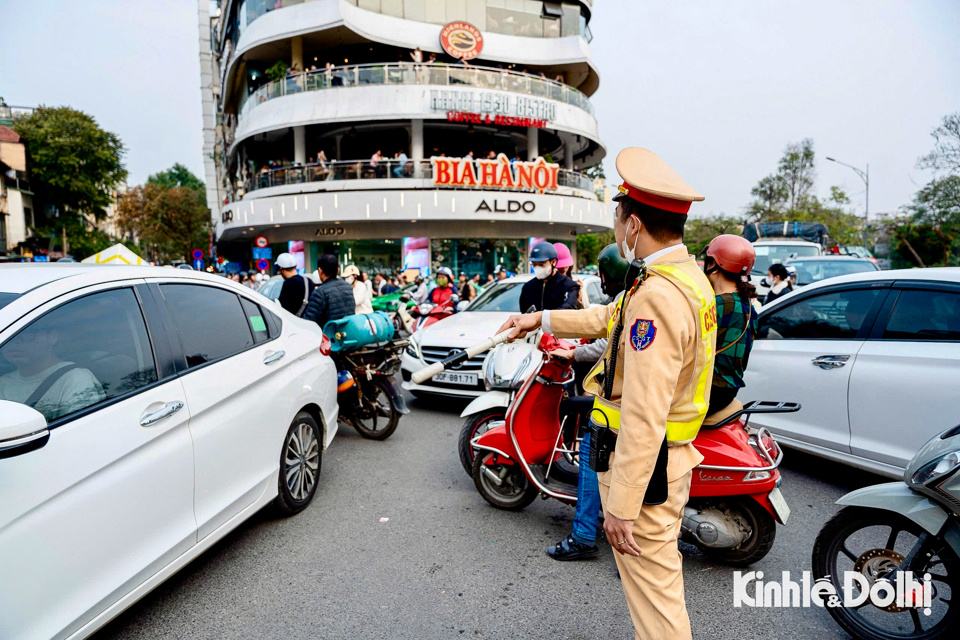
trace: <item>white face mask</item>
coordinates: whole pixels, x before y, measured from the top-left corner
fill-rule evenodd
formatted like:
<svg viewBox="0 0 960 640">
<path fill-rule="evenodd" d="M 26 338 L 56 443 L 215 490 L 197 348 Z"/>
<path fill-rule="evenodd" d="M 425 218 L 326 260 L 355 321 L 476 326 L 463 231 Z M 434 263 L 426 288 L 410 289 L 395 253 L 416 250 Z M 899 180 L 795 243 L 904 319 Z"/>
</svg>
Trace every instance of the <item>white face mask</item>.
<svg viewBox="0 0 960 640">
<path fill-rule="evenodd" d="M 345 279 L 348 283 L 352 285 L 355 281 L 355 276 L 349 275 L 351 276 L 347 276 Z"/>
<path fill-rule="evenodd" d="M 545 265 L 537 266 L 533 266 L 533 271 L 536 278 L 540 280 L 544 280 L 550 277 L 552 271 L 552 267 L 549 263 Z"/>
<path fill-rule="evenodd" d="M 627 244 L 627 239 L 629 235 L 630 224 L 634 219 L 632 215 L 627 224 L 624 239 L 621 243 L 621 247 L 625 260 L 629 263 L 636 259 L 636 245 L 639 238 L 640 224 L 638 220 L 638 227 L 632 250 Z"/>
</svg>

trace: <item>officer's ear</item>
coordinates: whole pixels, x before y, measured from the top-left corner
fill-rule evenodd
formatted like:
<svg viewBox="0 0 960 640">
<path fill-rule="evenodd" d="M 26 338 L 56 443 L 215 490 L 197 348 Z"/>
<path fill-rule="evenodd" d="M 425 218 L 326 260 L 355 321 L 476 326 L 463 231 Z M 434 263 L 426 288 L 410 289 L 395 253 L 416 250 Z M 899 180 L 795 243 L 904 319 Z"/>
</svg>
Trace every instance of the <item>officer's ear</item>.
<svg viewBox="0 0 960 640">
<path fill-rule="evenodd" d="M 551 259 L 551 267 L 555 269 L 557 265 L 558 261 L 557 259 Z"/>
</svg>

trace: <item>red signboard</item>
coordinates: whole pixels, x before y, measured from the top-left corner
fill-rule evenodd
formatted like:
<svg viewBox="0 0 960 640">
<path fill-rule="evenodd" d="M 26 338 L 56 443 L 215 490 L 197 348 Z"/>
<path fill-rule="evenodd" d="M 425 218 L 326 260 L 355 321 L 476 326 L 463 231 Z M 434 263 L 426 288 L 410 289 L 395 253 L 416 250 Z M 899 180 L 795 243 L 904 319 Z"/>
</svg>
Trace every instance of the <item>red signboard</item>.
<svg viewBox="0 0 960 640">
<path fill-rule="evenodd" d="M 478 57 L 482 51 L 484 42 L 482 34 L 477 28 L 467 22 L 457 21 L 445 25 L 440 33 L 440 42 L 443 49 L 452 57 L 463 60 L 468 60 Z"/>
<path fill-rule="evenodd" d="M 486 159 L 476 160 L 465 158 L 432 157 L 434 184 L 438 186 L 450 186 L 511 189 L 532 189 L 542 194 L 546 191 L 558 189 L 559 164 L 548 163 L 541 157 L 534 161 L 522 161 L 511 162 L 505 154 L 501 154 L 495 159 Z"/>
<path fill-rule="evenodd" d="M 448 111 L 446 114 L 447 120 L 451 122 L 463 122 L 479 124 L 491 124 L 509 126 L 545 128 L 548 124 L 548 120 L 523 117 L 508 116 L 455 111 Z"/>
</svg>

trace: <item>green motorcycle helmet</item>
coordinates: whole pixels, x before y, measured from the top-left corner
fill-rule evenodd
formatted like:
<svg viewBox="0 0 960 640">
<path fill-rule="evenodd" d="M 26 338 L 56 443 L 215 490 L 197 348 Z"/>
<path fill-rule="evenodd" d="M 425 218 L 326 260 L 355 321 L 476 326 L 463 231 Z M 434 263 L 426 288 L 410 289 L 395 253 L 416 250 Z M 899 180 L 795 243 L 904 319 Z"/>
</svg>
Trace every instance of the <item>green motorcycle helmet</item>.
<svg viewBox="0 0 960 640">
<path fill-rule="evenodd" d="M 619 283 L 621 290 L 623 287 L 623 281 L 627 276 L 627 270 L 631 267 L 623 258 L 620 254 L 620 250 L 616 244 L 609 244 L 602 249 L 597 257 L 597 266 L 600 270 L 600 274 L 603 276 L 604 286 L 606 287 L 608 283 L 615 286 Z"/>
</svg>

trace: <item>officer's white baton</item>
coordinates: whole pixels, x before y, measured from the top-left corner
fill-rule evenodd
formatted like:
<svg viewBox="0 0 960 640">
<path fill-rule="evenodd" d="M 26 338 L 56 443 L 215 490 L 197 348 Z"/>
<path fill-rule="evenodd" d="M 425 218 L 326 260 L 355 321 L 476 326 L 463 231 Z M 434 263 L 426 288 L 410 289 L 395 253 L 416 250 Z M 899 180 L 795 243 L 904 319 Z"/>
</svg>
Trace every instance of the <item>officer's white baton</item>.
<svg viewBox="0 0 960 640">
<path fill-rule="evenodd" d="M 454 354 L 439 362 L 430 365 L 416 372 L 412 376 L 412 381 L 416 384 L 420 384 L 441 372 L 447 367 L 462 363 L 509 340 L 512 329 L 510 329 L 469 347 L 463 351 Z"/>
</svg>

